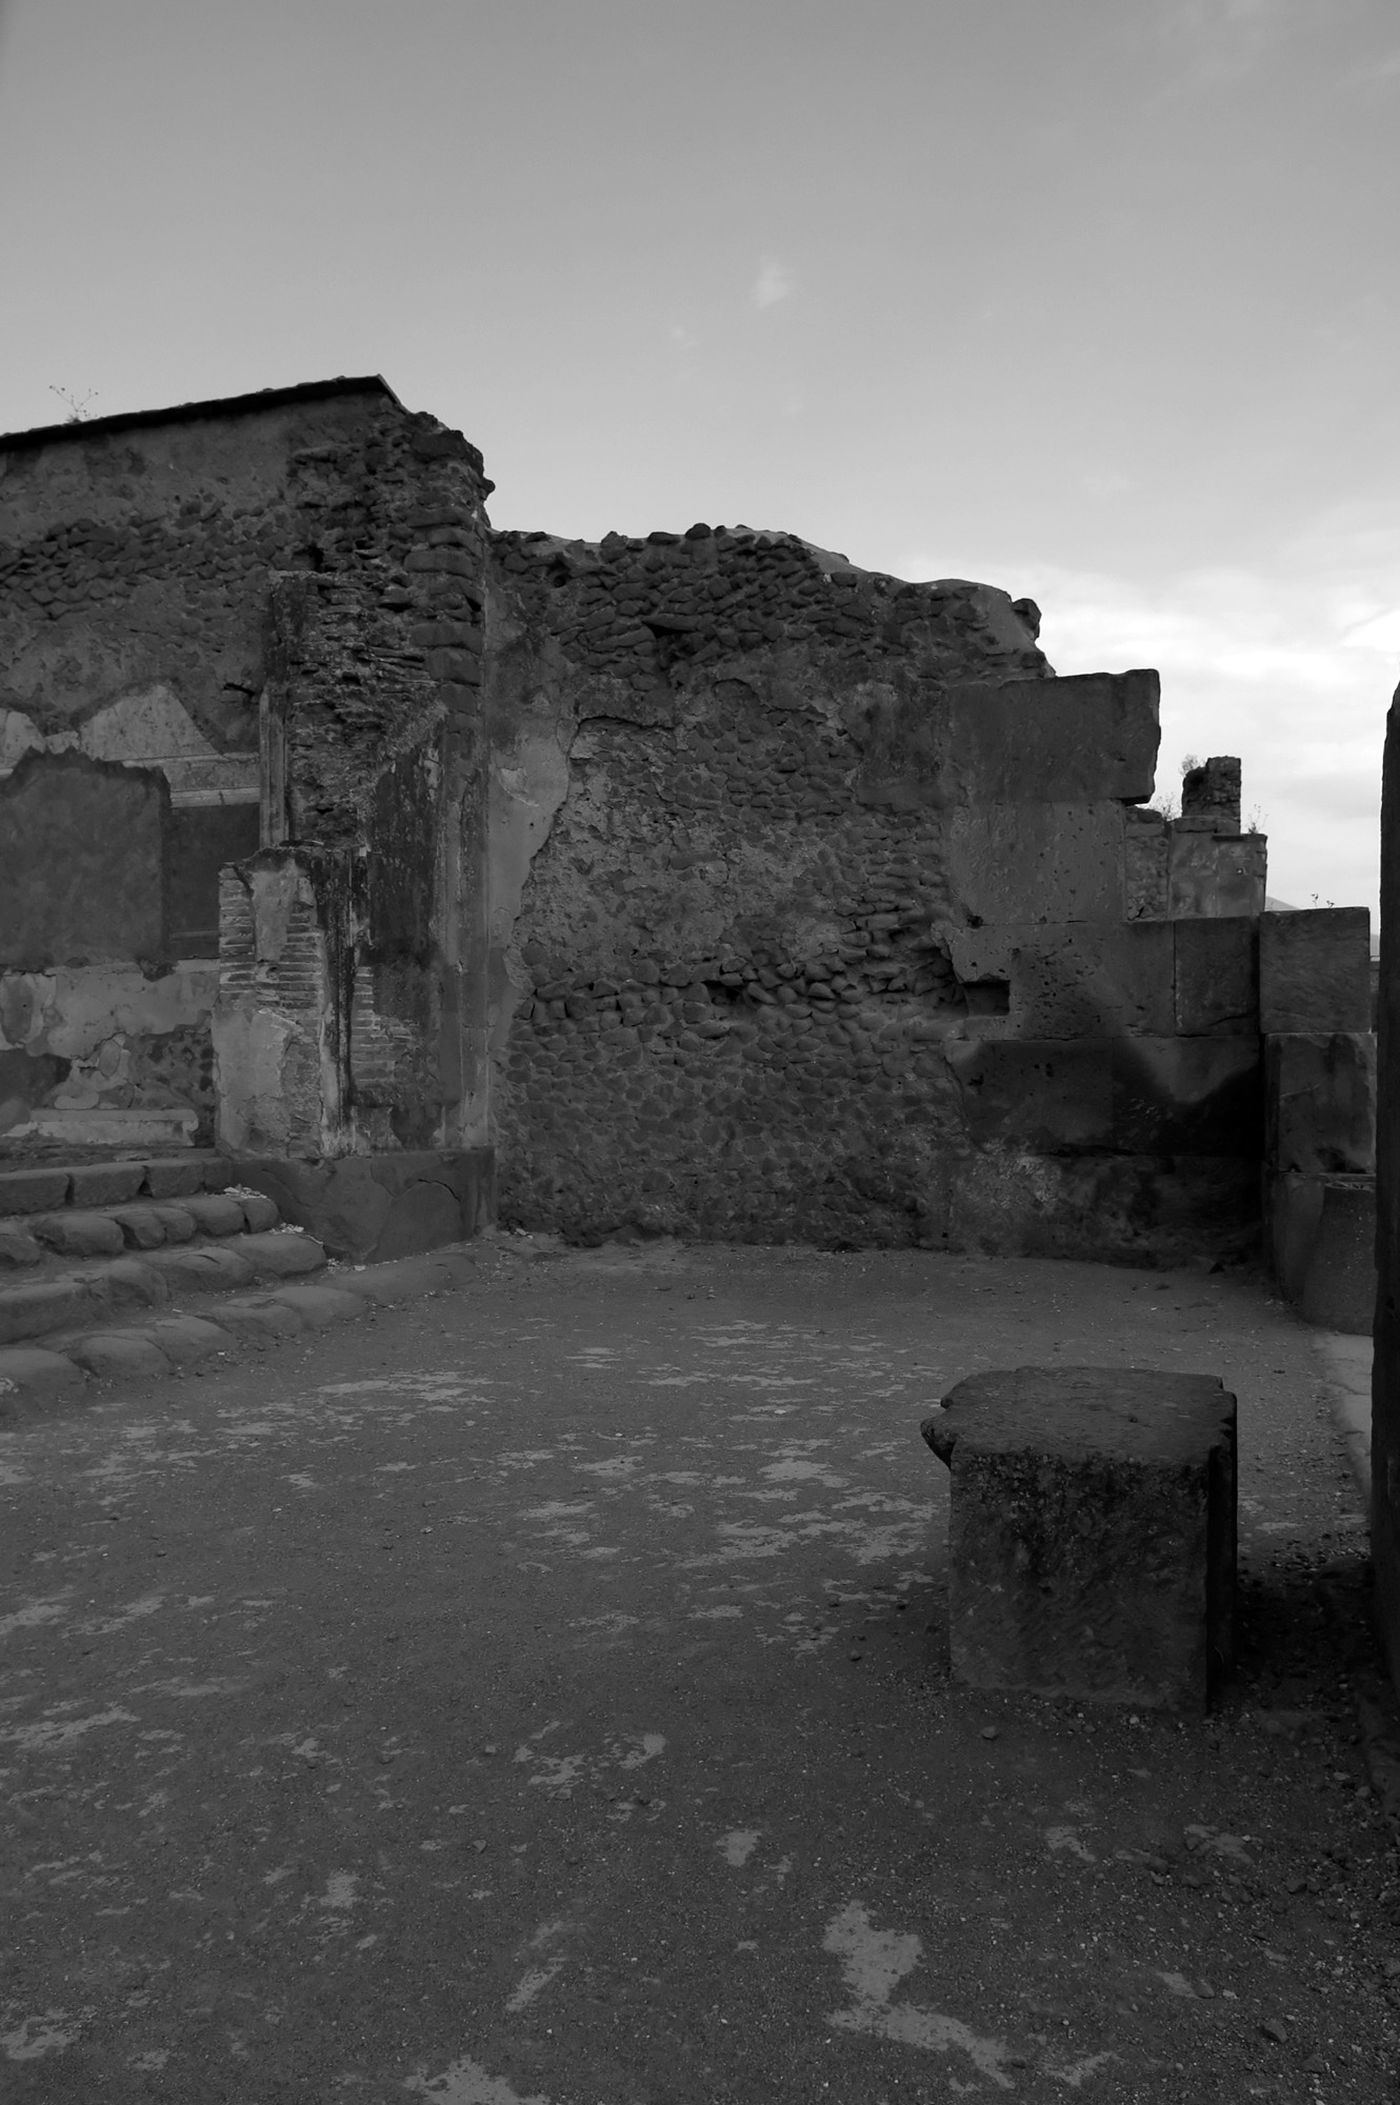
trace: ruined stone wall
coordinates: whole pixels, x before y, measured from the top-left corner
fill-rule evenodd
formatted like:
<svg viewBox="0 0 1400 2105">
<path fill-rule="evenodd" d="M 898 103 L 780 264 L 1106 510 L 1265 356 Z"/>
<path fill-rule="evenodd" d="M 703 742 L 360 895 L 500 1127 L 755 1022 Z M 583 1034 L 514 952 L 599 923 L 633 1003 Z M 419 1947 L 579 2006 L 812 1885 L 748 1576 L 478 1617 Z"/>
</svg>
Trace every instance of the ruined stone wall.
<svg viewBox="0 0 1400 2105">
<path fill-rule="evenodd" d="M 791 537 L 703 530 L 589 547 L 536 536 L 498 536 L 491 573 L 487 696 L 493 755 L 491 915 L 495 980 L 495 1110 L 503 1217 L 579 1235 L 666 1229 L 696 1235 L 1150 1256 L 1204 1239 L 1213 1250 L 1246 1238 L 1257 1215 L 1258 1035 L 1252 1014 L 1234 1044 L 1213 1015 L 1190 1044 L 1176 1007 L 1177 937 L 1171 922 L 1130 930 L 1128 811 L 1151 793 L 1157 734 L 1155 674 L 1055 680 L 1034 642 L 1034 609 L 960 580 L 922 587 L 862 572 Z"/>
<path fill-rule="evenodd" d="M 335 902 L 331 921 L 364 937 L 356 957 L 332 961 L 332 977 L 353 989 L 354 1023 L 339 1034 L 341 1146 L 393 1144 L 396 1123 L 415 1139 L 443 1118 L 443 1089 L 425 1074 L 421 1043 L 435 1045 L 441 981 L 457 999 L 426 896 L 439 901 L 443 796 L 462 801 L 475 729 L 481 621 L 466 594 L 480 566 L 481 460 L 459 435 L 404 411 L 380 381 L 341 383 L 31 434 L 0 442 L 0 785 L 15 766 L 56 768 L 66 756 L 163 777 L 170 793 L 157 854 L 126 860 L 127 892 L 143 866 L 147 889 L 141 942 L 121 953 L 156 975 L 218 954 L 219 870 L 269 844 L 301 840 L 346 851 L 346 899 Z M 80 1076 L 53 1080 L 51 1032 L 12 1045 L 9 1131 L 88 1114 L 88 1123 L 156 1107 L 153 1066 L 181 1076 L 112 1017 L 110 1033 L 87 1047 Z M 189 1101 L 207 1138 L 213 1111 L 208 972 L 176 975 L 197 1004 L 178 1028 L 201 1039 L 199 1088 Z M 11 957 L 0 929 L 0 1014 L 6 965 L 72 967 L 62 984 L 92 1021 L 82 954 L 33 957 L 29 933 L 9 922 Z M 366 1135 L 356 1125 L 352 1046 L 364 1051 Z M 53 990 L 26 1008 L 70 1038 Z M 413 1037 L 415 1050 L 396 1065 L 385 1052 Z M 350 912 L 350 890 L 365 901 L 363 929 Z M 459 1103 L 463 1077 L 454 1069 L 449 1094 Z M 59 836 L 80 832 L 73 811 Z"/>
</svg>

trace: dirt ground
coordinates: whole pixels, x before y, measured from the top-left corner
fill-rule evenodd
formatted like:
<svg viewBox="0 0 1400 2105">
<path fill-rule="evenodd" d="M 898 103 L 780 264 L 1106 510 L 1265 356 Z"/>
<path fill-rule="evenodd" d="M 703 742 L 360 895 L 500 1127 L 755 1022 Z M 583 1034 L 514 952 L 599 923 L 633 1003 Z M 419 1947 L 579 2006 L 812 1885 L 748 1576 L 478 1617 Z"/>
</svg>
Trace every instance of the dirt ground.
<svg viewBox="0 0 1400 2105">
<path fill-rule="evenodd" d="M 200 1374 L 15 1421 L 0 1432 L 0 1766 L 8 1810 L 0 1885 L 0 2098 L 39 2105 L 439 2099 L 446 2105 L 905 2105 L 952 2098 L 1365 2101 L 1396 2095 L 1400 1864 L 1366 1765 L 1367 1730 L 1389 1721 L 1364 1623 L 1365 1527 L 1308 1332 L 1252 1278 L 1049 1263 L 662 1245 L 580 1252 L 505 1237 L 482 1245 L 473 1285 Z M 1217 1712 L 1201 1720 L 978 1695 L 949 1682 L 944 1631 L 947 1475 L 918 1439 L 920 1416 L 965 1373 L 1030 1362 L 1149 1365 L 1221 1375 L 1241 1400 L 1242 1663 Z"/>
</svg>

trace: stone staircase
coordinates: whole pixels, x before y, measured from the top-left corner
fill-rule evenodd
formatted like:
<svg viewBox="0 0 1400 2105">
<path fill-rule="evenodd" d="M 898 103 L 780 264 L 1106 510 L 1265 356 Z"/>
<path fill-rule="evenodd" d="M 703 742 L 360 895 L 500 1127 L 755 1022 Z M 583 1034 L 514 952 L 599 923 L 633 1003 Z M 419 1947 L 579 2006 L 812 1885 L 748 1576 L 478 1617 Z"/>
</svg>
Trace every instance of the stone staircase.
<svg viewBox="0 0 1400 2105">
<path fill-rule="evenodd" d="M 265 1336 L 302 1324 L 266 1297 L 324 1269 L 327 1253 L 312 1236 L 281 1225 L 277 1204 L 261 1193 L 238 1188 L 228 1163 L 210 1151 L 188 1150 L 176 1156 L 29 1163 L 0 1169 L 0 1384 L 61 1387 L 88 1377 L 152 1376 L 226 1348 L 240 1331 Z"/>
</svg>

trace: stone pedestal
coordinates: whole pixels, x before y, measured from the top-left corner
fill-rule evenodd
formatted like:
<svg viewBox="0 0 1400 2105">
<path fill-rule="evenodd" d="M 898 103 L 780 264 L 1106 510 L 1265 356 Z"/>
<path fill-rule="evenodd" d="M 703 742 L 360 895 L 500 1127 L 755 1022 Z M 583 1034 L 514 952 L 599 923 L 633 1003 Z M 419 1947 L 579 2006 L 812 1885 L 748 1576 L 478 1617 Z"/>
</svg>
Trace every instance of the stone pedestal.
<svg viewBox="0 0 1400 2105">
<path fill-rule="evenodd" d="M 1029 1367 L 974 1376 L 958 1385 L 920 1430 L 952 1474 L 949 1584 L 951 1658 L 954 1677 L 972 1685 L 1144 1707 L 1201 1709 L 1233 1656 L 1236 1531 L 1236 1403 L 1216 1378 L 1143 1369 Z"/>
</svg>

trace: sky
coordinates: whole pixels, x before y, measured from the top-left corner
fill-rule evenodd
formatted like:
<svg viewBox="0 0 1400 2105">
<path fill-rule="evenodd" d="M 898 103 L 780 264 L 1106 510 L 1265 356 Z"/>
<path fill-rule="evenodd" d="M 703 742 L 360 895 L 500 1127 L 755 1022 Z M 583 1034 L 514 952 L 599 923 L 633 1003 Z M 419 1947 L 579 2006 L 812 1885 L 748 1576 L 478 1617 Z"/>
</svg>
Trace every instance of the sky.
<svg viewBox="0 0 1400 2105">
<path fill-rule="evenodd" d="M 1159 791 L 1175 792 L 1185 755 L 1240 754 L 1246 818 L 1270 836 L 1270 893 L 1295 905 L 1376 905 L 1380 762 L 1386 709 L 1400 674 L 1400 9 L 1387 0 L 392 0 L 0 0 L 0 431 L 354 373 L 380 372 L 405 402 L 467 432 L 496 480 L 492 522 L 589 538 L 707 522 L 787 530 L 902 578 L 977 578 L 1040 602 L 1043 647 L 1060 673 L 1157 666 L 1164 681 Z"/>
</svg>

